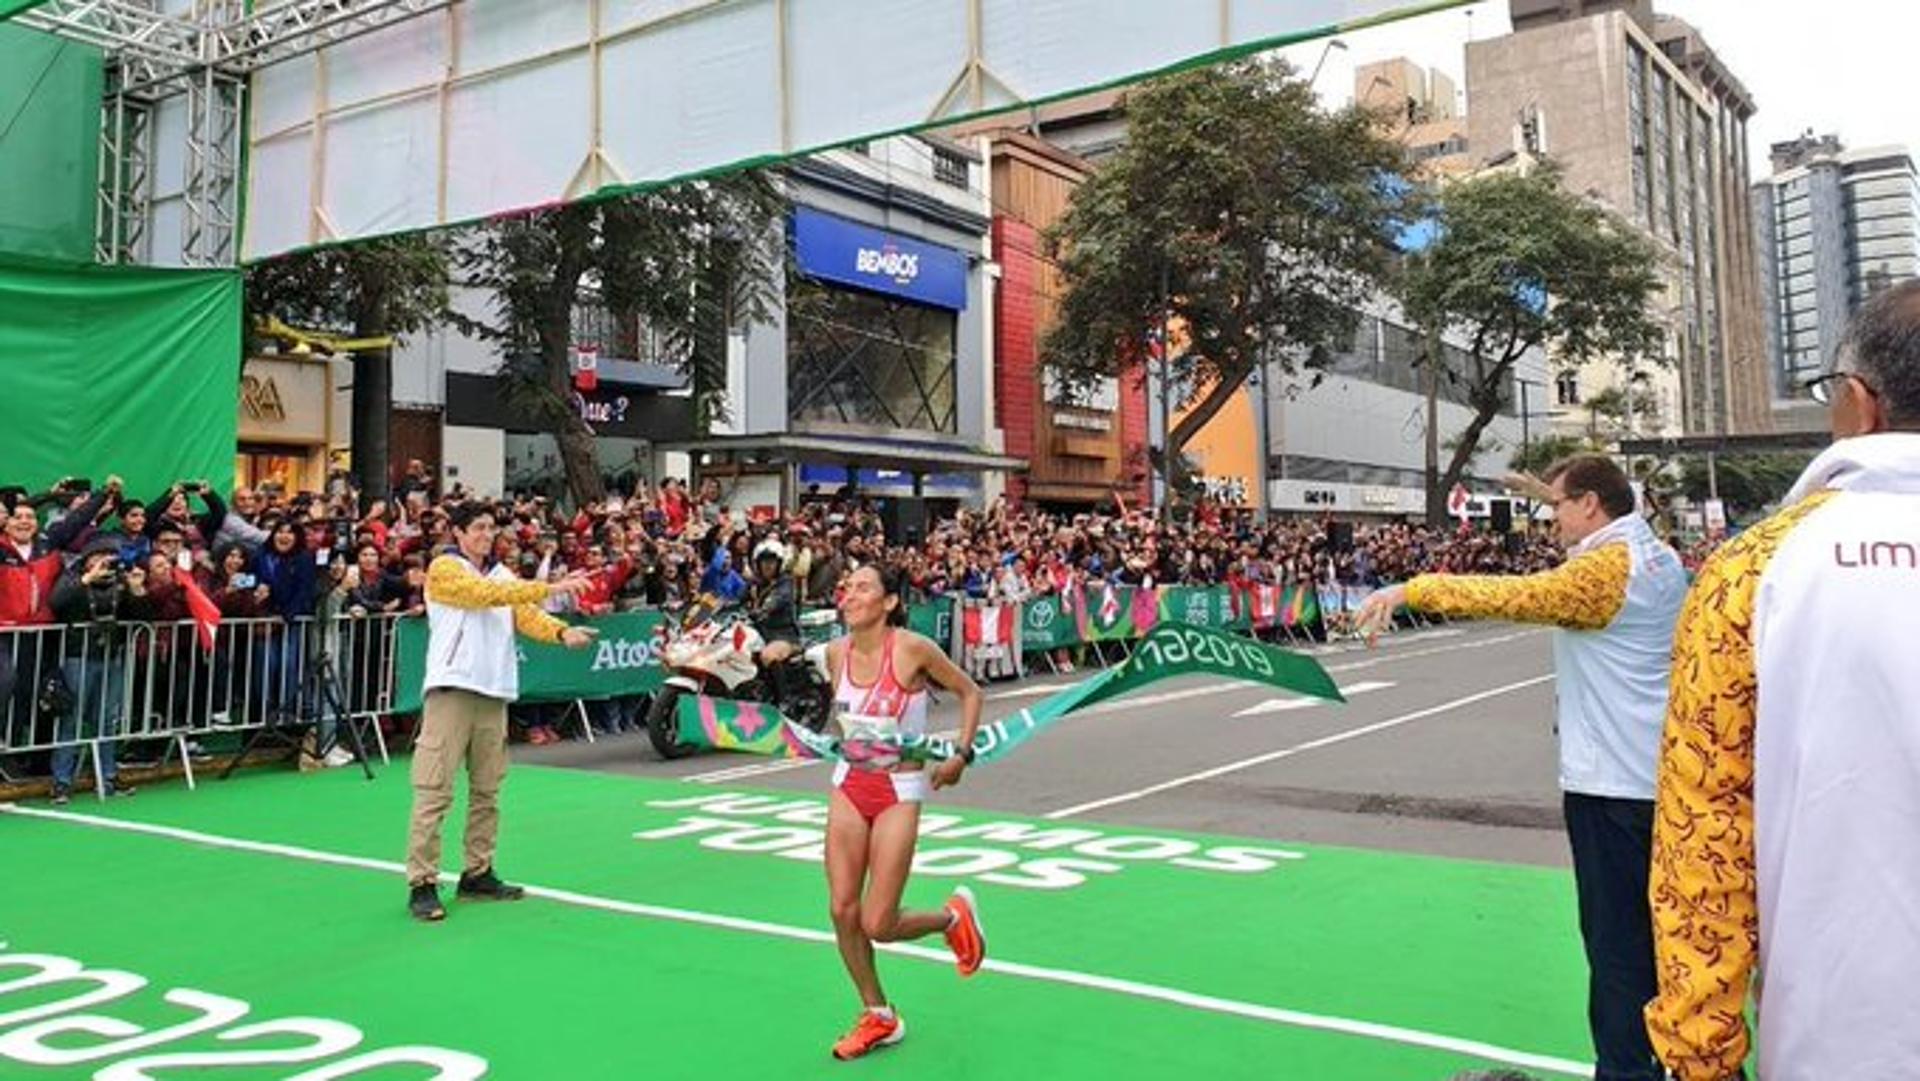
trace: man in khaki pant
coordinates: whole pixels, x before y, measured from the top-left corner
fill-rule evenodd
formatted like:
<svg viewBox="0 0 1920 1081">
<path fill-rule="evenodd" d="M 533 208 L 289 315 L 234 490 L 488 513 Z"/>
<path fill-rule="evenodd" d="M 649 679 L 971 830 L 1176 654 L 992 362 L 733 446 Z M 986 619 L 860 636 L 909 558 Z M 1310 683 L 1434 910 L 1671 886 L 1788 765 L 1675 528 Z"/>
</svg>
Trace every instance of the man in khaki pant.
<svg viewBox="0 0 1920 1081">
<path fill-rule="evenodd" d="M 497 794 L 507 769 L 507 707 L 519 693 L 515 634 L 576 649 L 590 645 L 598 631 L 589 627 L 572 627 L 541 610 L 539 604 L 553 594 L 577 594 L 589 586 L 586 576 L 575 575 L 553 583 L 522 581 L 503 566 L 489 566 L 496 528 L 490 511 L 481 504 L 459 504 L 448 513 L 456 546 L 431 561 L 425 593 L 429 626 L 422 724 L 412 763 L 413 798 L 407 867 L 410 889 L 409 910 L 416 919 L 438 921 L 447 915 L 438 891 L 443 820 L 452 802 L 454 778 L 463 759 L 468 767 L 469 808 L 464 840 L 464 863 L 456 894 L 464 900 L 518 900 L 525 891 L 500 880 L 492 869 L 498 822 Z"/>
</svg>

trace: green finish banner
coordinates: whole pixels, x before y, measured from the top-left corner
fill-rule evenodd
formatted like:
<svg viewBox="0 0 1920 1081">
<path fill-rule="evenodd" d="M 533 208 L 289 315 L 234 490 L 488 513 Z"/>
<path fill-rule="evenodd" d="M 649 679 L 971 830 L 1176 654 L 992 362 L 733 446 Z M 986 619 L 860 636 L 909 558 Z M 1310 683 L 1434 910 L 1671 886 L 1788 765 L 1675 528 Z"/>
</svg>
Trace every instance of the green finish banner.
<svg viewBox="0 0 1920 1081">
<path fill-rule="evenodd" d="M 983 724 L 971 744 L 979 762 L 996 760 L 1070 713 L 1168 679 L 1197 675 L 1212 675 L 1257 683 L 1331 701 L 1345 701 L 1331 677 L 1313 658 L 1222 631 L 1165 620 L 1144 637 L 1127 661 L 1056 693 L 1006 719 Z M 864 768 L 885 768 L 900 760 L 939 761 L 957 754 L 954 741 L 936 735 L 863 730 L 837 735 L 813 732 L 788 720 L 770 706 L 693 696 L 679 701 L 680 740 L 698 747 L 739 750 L 785 758 L 836 758 Z"/>
<path fill-rule="evenodd" d="M 124 476 L 130 497 L 146 499 L 177 480 L 207 479 L 224 492 L 231 480 L 236 443 L 241 348 L 242 280 L 239 270 L 206 271 L 71 265 L 0 255 L 0 454 L 5 482 L 40 489 L 67 475 L 85 476 L 99 485 L 110 473 Z"/>
<path fill-rule="evenodd" d="M 574 621 L 600 630 L 599 637 L 591 647 L 579 650 L 518 638 L 520 702 L 560 702 L 578 699 L 595 700 L 648 693 L 660 687 L 664 675 L 656 657 L 657 630 L 665 618 L 659 611 L 639 611 Z M 412 713 L 421 708 L 428 634 L 425 619 L 399 619 L 396 632 L 394 713 Z"/>
</svg>

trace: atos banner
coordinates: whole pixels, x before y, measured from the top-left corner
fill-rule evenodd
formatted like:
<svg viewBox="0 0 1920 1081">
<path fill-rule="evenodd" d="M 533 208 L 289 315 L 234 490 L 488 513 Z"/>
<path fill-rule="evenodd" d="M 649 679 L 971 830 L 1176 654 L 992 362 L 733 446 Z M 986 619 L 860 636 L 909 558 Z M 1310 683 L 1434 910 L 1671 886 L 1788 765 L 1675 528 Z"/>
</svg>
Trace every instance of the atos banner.
<svg viewBox="0 0 1920 1081">
<path fill-rule="evenodd" d="M 663 618 L 659 611 L 645 610 L 572 621 L 599 628 L 600 635 L 589 649 L 571 650 L 555 644 L 517 638 L 520 702 L 563 702 L 577 699 L 596 700 L 649 693 L 660 686 L 664 675 L 656 656 L 657 632 Z M 396 621 L 393 712 L 410 713 L 421 709 L 428 635 L 425 619 L 411 618 Z"/>
<path fill-rule="evenodd" d="M 966 307 L 967 259 L 962 252 L 865 225 L 805 207 L 796 207 L 793 216 L 793 248 L 798 269 L 817 279 L 890 295 L 932 306 L 960 311 Z"/>
</svg>

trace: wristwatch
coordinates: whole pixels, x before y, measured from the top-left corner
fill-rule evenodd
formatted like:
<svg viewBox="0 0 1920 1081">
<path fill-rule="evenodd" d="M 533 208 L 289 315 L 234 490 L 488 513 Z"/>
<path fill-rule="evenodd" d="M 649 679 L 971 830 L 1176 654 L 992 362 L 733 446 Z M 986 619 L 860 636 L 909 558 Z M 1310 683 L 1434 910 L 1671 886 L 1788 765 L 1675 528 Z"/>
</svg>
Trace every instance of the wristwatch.
<svg viewBox="0 0 1920 1081">
<path fill-rule="evenodd" d="M 957 754 L 964 762 L 970 766 L 974 763 L 976 756 L 976 750 L 970 745 L 962 747 Z"/>
</svg>

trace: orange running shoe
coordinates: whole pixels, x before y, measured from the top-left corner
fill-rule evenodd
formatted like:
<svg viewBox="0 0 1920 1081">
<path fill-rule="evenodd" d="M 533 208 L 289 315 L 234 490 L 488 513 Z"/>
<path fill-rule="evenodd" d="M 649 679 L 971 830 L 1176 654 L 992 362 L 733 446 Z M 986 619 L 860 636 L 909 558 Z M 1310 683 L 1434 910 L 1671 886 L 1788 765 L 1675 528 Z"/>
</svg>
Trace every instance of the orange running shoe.
<svg viewBox="0 0 1920 1081">
<path fill-rule="evenodd" d="M 888 1017 L 868 1008 L 862 1011 L 853 1029 L 833 1046 L 832 1053 L 835 1058 L 844 1061 L 861 1057 L 878 1047 L 897 1044 L 905 1037 L 905 1024 L 897 1012 Z"/>
<path fill-rule="evenodd" d="M 974 897 L 969 887 L 959 886 L 943 907 L 955 917 L 945 933 L 946 940 L 955 957 L 959 974 L 963 977 L 970 976 L 979 970 L 986 956 L 987 944 Z"/>
</svg>

